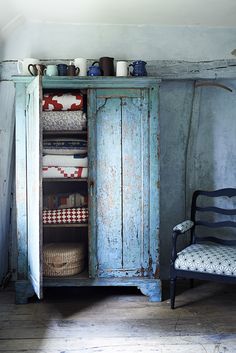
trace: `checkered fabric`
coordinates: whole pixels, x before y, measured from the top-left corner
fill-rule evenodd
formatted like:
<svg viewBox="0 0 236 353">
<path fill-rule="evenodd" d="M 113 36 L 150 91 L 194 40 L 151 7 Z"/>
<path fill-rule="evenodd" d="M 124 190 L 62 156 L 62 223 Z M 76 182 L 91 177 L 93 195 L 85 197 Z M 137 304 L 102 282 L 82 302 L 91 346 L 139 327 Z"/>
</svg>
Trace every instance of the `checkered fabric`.
<svg viewBox="0 0 236 353">
<path fill-rule="evenodd" d="M 43 224 L 61 224 L 80 223 L 87 223 L 88 221 L 88 209 L 86 208 L 70 208 L 68 209 L 61 209 L 47 210 L 43 210 Z"/>
</svg>

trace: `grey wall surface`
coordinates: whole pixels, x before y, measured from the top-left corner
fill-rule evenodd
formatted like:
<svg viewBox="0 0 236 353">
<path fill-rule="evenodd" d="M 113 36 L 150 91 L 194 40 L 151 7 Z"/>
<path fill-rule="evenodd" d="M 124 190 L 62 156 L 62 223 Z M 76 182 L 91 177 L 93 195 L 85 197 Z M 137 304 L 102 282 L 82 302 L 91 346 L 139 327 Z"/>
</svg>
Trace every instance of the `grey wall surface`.
<svg viewBox="0 0 236 353">
<path fill-rule="evenodd" d="M 236 80 L 217 81 L 231 88 L 232 93 L 221 88 L 209 86 L 203 87 L 195 87 L 195 80 L 163 80 L 160 89 L 160 126 L 161 136 L 160 140 L 161 190 L 161 221 L 160 236 L 161 274 L 162 278 L 168 278 L 171 246 L 171 231 L 173 226 L 189 216 L 189 206 L 193 189 L 213 189 L 225 187 L 236 187 L 236 170 L 234 166 L 236 158 L 236 118 Z M 14 97 L 14 91 L 12 82 L 7 81 L 1 83 L 0 92 L 1 112 L 0 116 L 1 136 L 0 145 L 1 155 L 1 168 L 0 179 L 1 195 L 5 195 L 1 200 L 1 210 L 2 208 L 0 235 L 0 258 L 2 262 L 1 268 L 6 268 L 6 258 L 9 229 L 10 185 L 13 172 L 10 168 L 11 163 L 12 149 L 13 124 L 12 113 Z M 15 261 L 16 257 L 13 253 L 11 264 L 12 270 L 16 266 Z M 181 240 L 180 247 L 184 247 L 185 241 Z M 13 227 L 13 240 L 16 235 Z M 2 73 L 6 80 L 7 75 Z"/>
<path fill-rule="evenodd" d="M 10 60 L 19 59 L 25 57 L 34 57 L 43 59 L 56 58 L 73 58 L 77 57 L 94 58 L 98 58 L 104 56 L 111 56 L 117 59 L 171 60 L 199 61 L 236 58 L 231 53 L 236 47 L 235 36 L 236 38 L 236 28 L 232 27 L 169 26 L 147 25 L 127 25 L 95 24 L 61 23 L 39 22 L 27 21 L 22 23 L 18 23 L 4 32 L 4 36 L 0 40 L 2 44 L 0 55 L 0 60 Z"/>
<path fill-rule="evenodd" d="M 160 98 L 161 156 L 161 257 L 161 273 L 164 278 L 168 278 L 172 227 L 190 216 L 190 210 L 191 198 L 193 191 L 198 189 L 211 190 L 228 187 L 236 187 L 236 99 L 236 80 L 224 80 L 217 82 L 232 88 L 232 93 L 219 87 L 210 86 L 194 88 L 194 81 L 162 82 Z M 179 244 L 180 248 L 184 246 L 185 242 L 183 239 Z"/>
</svg>

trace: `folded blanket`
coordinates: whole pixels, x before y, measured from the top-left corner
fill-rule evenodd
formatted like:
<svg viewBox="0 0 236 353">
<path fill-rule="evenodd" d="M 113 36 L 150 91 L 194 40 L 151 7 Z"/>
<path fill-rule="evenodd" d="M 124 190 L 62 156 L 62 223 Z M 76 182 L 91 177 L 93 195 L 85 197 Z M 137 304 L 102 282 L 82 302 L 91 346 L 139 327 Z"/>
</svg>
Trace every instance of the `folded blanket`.
<svg viewBox="0 0 236 353">
<path fill-rule="evenodd" d="M 47 139 L 43 140 L 43 152 L 44 154 L 59 155 L 67 155 L 82 154 L 87 153 L 87 141 L 85 140 L 79 139 L 58 138 L 54 139 Z"/>
<path fill-rule="evenodd" d="M 56 130 L 54 131 L 66 130 L 64 131 L 71 130 L 80 130 L 78 131 L 86 130 L 87 122 L 86 114 L 82 112 L 84 111 L 78 110 L 80 111 L 43 111 L 41 116 L 42 116 L 43 129 L 47 131 Z"/>
<path fill-rule="evenodd" d="M 69 110 L 70 111 L 80 110 L 83 109 L 83 96 L 79 92 L 63 93 L 57 93 L 53 92 L 55 93 L 45 93 L 43 97 L 42 106 L 43 110 L 46 111 L 61 111 L 61 110 L 65 111 Z"/>
<path fill-rule="evenodd" d="M 43 208 L 46 209 L 60 209 L 76 207 L 84 207 L 88 205 L 88 199 L 87 195 L 83 195 L 80 193 L 55 193 L 57 194 L 52 194 L 44 195 L 43 200 Z"/>
<path fill-rule="evenodd" d="M 78 154 L 74 155 L 47 155 L 43 156 L 43 166 L 54 166 L 73 167 L 87 167 L 88 165 L 88 159 L 86 154 L 82 155 L 81 154 Z"/>
<path fill-rule="evenodd" d="M 50 166 L 46 166 L 42 168 L 42 172 L 43 178 L 70 178 L 74 179 L 87 178 L 88 174 L 88 168 L 78 167 L 58 167 Z"/>
<path fill-rule="evenodd" d="M 80 223 L 87 223 L 88 221 L 88 209 L 86 208 L 71 208 L 69 209 L 43 210 L 43 224 L 61 224 Z"/>
</svg>

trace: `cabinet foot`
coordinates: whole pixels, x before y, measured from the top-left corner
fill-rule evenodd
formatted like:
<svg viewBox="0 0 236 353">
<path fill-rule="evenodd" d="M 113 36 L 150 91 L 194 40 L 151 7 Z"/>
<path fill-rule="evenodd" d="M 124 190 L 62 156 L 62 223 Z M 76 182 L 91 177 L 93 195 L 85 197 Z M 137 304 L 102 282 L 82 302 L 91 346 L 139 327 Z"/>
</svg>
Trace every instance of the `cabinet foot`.
<svg viewBox="0 0 236 353">
<path fill-rule="evenodd" d="M 35 294 L 32 286 L 30 282 L 21 280 L 20 281 L 16 281 L 15 286 L 15 300 L 16 304 L 27 304 L 28 302 L 28 298 L 32 297 Z"/>
<path fill-rule="evenodd" d="M 141 293 L 149 297 L 149 301 L 154 302 L 159 302 L 162 300 L 161 289 L 161 281 L 159 280 L 154 281 L 156 282 L 150 282 L 142 283 L 138 288 L 140 289 Z"/>
</svg>

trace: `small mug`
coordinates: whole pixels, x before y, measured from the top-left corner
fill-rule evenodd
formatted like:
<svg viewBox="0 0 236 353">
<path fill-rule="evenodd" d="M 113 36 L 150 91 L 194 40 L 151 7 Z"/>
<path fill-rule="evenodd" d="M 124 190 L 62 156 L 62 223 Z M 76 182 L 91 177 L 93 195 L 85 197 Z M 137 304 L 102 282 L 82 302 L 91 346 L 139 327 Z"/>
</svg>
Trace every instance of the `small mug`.
<svg viewBox="0 0 236 353">
<path fill-rule="evenodd" d="M 67 76 L 68 70 L 68 65 L 64 64 L 59 64 L 57 65 L 58 71 L 58 75 L 61 76 Z"/>
<path fill-rule="evenodd" d="M 128 76 L 128 63 L 125 61 L 117 61 L 116 66 L 116 76 L 121 76 L 123 77 Z"/>
<path fill-rule="evenodd" d="M 39 59 L 31 58 L 25 58 L 22 60 L 18 60 L 17 65 L 17 70 L 19 74 L 24 75 L 30 75 L 30 74 L 28 70 L 28 66 L 31 64 L 39 64 L 40 62 L 40 60 Z"/>
<path fill-rule="evenodd" d="M 77 76 L 79 73 L 80 69 L 77 67 L 74 66 L 76 65 L 71 64 L 69 65 L 68 66 L 67 75 L 70 76 Z"/>
<path fill-rule="evenodd" d="M 28 70 L 32 76 L 43 75 L 45 71 L 46 67 L 45 65 L 41 64 L 29 64 L 28 66 Z"/>
<path fill-rule="evenodd" d="M 57 65 L 47 65 L 46 69 L 45 70 L 45 75 L 50 76 L 57 76 L 58 74 L 58 72 Z"/>
</svg>

